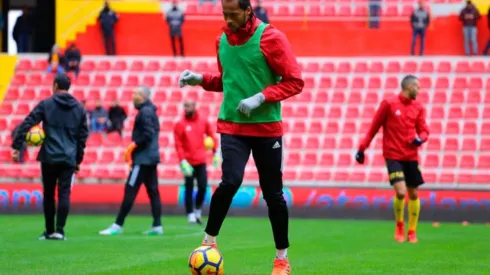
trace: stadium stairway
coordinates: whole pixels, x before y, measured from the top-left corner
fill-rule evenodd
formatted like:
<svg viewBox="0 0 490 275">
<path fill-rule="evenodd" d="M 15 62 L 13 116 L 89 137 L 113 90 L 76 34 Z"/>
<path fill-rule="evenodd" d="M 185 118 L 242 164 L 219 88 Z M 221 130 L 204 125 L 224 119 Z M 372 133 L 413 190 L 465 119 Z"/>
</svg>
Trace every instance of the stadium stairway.
<svg viewBox="0 0 490 275">
<path fill-rule="evenodd" d="M 429 142 L 422 147 L 420 159 L 427 186 L 442 188 L 459 188 L 484 189 L 490 187 L 490 79 L 490 59 L 455 57 L 417 58 L 394 57 L 390 58 L 299 58 L 305 81 L 303 93 L 283 103 L 284 125 L 286 129 L 285 142 L 285 180 L 288 184 L 303 185 L 387 186 L 387 175 L 381 153 L 381 133 L 373 142 L 367 153 L 367 163 L 363 166 L 356 164 L 353 157 L 359 140 L 367 131 L 376 108 L 381 100 L 398 92 L 399 82 L 404 74 L 413 73 L 420 77 L 422 92 L 418 99 L 426 103 L 431 134 Z M 174 183 L 181 178 L 173 145 L 172 126 L 182 113 L 181 101 L 185 98 L 197 99 L 199 111 L 214 124 L 222 97 L 221 93 L 211 93 L 195 87 L 179 89 L 177 83 L 179 73 L 186 68 L 201 72 L 212 72 L 217 70 L 216 58 L 175 59 L 156 57 L 94 57 L 86 56 L 82 65 L 82 72 L 72 87 L 72 94 L 80 100 L 86 100 L 89 108 L 99 99 L 107 107 L 117 98 L 129 114 L 122 139 L 116 134 L 92 134 L 89 139 L 85 159 L 78 179 L 90 181 L 122 180 L 128 174 L 122 156 L 124 148 L 130 141 L 130 133 L 136 111 L 130 102 L 133 88 L 143 83 L 153 88 L 153 100 L 159 110 L 161 132 L 160 139 L 162 163 L 159 167 L 159 175 L 162 183 Z M 11 131 L 38 101 L 51 95 L 51 87 L 53 76 L 44 72 L 46 65 L 45 56 L 23 56 L 17 64 L 15 74 L 0 110 L 0 174 L 10 178 L 39 178 L 39 166 L 33 161 L 37 148 L 30 148 L 30 160 L 22 165 L 10 163 Z M 246 169 L 246 183 L 256 184 L 259 179 L 251 158 Z M 210 168 L 209 174 L 213 182 L 219 180 L 222 171 Z"/>
</svg>

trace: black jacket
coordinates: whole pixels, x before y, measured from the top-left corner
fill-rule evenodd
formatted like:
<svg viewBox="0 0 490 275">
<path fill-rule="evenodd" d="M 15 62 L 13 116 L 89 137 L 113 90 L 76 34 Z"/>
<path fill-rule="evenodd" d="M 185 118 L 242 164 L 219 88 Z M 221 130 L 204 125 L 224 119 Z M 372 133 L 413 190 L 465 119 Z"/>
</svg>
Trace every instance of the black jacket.
<svg viewBox="0 0 490 275">
<path fill-rule="evenodd" d="M 98 19 L 100 23 L 101 28 L 104 35 L 113 35 L 114 31 L 114 26 L 118 20 L 118 15 L 113 11 L 109 9 L 103 9 L 100 13 Z"/>
<path fill-rule="evenodd" d="M 133 152 L 132 159 L 134 165 L 155 165 L 160 162 L 159 147 L 159 142 L 158 144 L 160 130 L 159 125 L 159 120 L 156 111 L 156 107 L 149 101 L 147 101 L 136 107 L 139 111 L 135 119 L 132 135 L 132 141 L 138 146 Z"/>
<path fill-rule="evenodd" d="M 27 133 L 32 127 L 42 122 L 42 126 L 45 132 L 46 136 L 38 155 L 37 160 L 43 163 L 54 164 L 65 164 L 74 167 L 82 162 L 86 143 L 89 134 L 87 124 L 85 111 L 82 105 L 73 97 L 69 94 L 56 94 L 51 97 L 40 102 L 25 119 L 19 127 L 12 144 L 12 148 L 18 150 L 21 148 Z"/>
</svg>

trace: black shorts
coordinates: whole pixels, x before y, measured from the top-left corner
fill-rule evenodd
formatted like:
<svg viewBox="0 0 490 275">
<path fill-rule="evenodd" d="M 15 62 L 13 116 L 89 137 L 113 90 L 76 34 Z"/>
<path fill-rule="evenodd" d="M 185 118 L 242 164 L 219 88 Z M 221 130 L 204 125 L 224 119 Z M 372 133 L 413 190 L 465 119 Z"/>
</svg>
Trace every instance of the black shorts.
<svg viewBox="0 0 490 275">
<path fill-rule="evenodd" d="M 389 176 L 390 185 L 393 185 L 398 182 L 405 181 L 407 187 L 412 188 L 416 188 L 424 183 L 421 171 L 420 170 L 418 161 L 402 161 L 386 159 L 386 163 Z"/>
</svg>

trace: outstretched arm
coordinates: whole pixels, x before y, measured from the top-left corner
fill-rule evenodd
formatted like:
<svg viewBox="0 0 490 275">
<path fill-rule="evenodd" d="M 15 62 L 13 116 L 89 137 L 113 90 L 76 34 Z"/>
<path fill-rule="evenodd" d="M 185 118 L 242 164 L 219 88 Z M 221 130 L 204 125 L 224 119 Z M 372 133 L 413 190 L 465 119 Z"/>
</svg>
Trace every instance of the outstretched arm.
<svg viewBox="0 0 490 275">
<path fill-rule="evenodd" d="M 219 53 L 219 45 L 221 37 L 221 34 L 217 39 L 216 43 L 217 63 L 219 71 L 218 73 L 207 73 L 203 74 L 203 79 L 201 84 L 200 84 L 203 89 L 207 91 L 221 92 L 223 91 L 222 74 L 222 69 L 220 61 L 218 51 Z"/>
</svg>

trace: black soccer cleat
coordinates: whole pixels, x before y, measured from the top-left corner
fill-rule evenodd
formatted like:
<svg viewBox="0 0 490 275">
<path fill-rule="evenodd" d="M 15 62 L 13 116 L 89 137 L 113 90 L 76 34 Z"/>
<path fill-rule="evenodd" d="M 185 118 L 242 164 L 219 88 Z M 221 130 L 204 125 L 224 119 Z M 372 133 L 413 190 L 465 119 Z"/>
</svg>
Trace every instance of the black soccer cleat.
<svg viewBox="0 0 490 275">
<path fill-rule="evenodd" d="M 200 225 L 202 225 L 202 222 L 200 218 L 196 218 L 196 223 Z"/>
<path fill-rule="evenodd" d="M 43 232 L 38 238 L 38 240 L 50 240 L 50 235 L 49 235 L 45 232 Z"/>
</svg>

